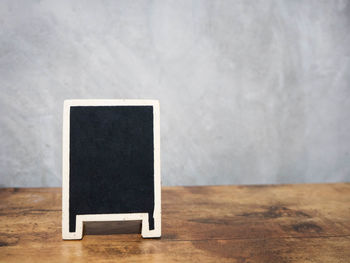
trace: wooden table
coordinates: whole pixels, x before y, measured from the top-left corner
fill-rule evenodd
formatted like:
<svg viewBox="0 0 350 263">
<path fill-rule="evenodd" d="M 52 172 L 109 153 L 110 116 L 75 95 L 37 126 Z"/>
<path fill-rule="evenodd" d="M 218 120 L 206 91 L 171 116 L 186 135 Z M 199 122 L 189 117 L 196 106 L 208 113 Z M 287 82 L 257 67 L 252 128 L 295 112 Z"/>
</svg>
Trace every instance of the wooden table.
<svg viewBox="0 0 350 263">
<path fill-rule="evenodd" d="M 0 189 L 0 262 L 182 262 L 350 262 L 350 183 L 340 184 L 318 184 L 266 186 L 218 186 L 196 187 L 162 187 L 162 239 L 142 239 L 140 234 L 85 235 L 82 241 L 62 241 L 61 236 L 61 188 L 34 188 L 30 189 L 14 188 Z"/>
</svg>

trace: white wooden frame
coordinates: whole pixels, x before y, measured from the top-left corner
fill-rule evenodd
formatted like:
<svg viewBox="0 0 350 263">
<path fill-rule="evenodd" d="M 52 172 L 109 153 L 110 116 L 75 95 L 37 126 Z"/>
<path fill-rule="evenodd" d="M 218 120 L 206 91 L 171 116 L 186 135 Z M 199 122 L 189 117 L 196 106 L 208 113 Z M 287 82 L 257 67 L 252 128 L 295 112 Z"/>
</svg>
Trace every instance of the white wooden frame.
<svg viewBox="0 0 350 263">
<path fill-rule="evenodd" d="M 141 234 L 143 238 L 153 238 L 161 236 L 161 196 L 160 163 L 160 120 L 159 101 L 155 100 L 64 100 L 63 127 L 63 167 L 62 171 L 63 175 L 62 200 L 62 238 L 67 240 L 74 239 L 81 239 L 83 235 L 83 222 L 94 221 L 114 221 L 137 220 L 142 220 L 142 225 Z M 74 106 L 153 106 L 153 123 L 154 145 L 154 198 L 155 202 L 154 213 L 154 230 L 149 230 L 149 222 L 147 213 L 106 214 L 76 215 L 76 232 L 69 232 L 69 169 L 70 129 L 70 107 Z"/>
</svg>

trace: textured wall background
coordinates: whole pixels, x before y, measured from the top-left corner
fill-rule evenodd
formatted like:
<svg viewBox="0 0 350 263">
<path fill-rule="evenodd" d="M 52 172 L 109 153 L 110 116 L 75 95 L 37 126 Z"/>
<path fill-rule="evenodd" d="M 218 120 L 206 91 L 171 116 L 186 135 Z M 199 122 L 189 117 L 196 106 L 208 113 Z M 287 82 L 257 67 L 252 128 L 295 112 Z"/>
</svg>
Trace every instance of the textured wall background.
<svg viewBox="0 0 350 263">
<path fill-rule="evenodd" d="M 350 181 L 350 1 L 267 1 L 186 1 L 21 1 L 5 0 L 0 2 L 0 186 L 59 186 L 61 182 L 61 141 L 63 100 L 71 98 L 155 98 L 161 101 L 161 128 L 162 180 L 164 185 L 330 182 Z"/>
</svg>

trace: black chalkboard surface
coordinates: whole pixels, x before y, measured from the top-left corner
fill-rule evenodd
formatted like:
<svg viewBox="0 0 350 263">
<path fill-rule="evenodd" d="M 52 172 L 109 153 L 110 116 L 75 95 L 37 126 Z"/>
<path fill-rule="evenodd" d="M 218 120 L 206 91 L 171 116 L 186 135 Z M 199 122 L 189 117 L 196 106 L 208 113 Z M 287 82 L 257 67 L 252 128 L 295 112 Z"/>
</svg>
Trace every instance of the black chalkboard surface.
<svg viewBox="0 0 350 263">
<path fill-rule="evenodd" d="M 142 237 L 159 237 L 161 232 L 160 203 L 160 168 L 159 145 L 159 106 L 158 101 L 148 100 L 67 100 L 64 105 L 63 150 L 63 202 L 62 233 L 63 239 L 82 239 L 83 222 L 90 221 L 107 221 L 142 220 Z"/>
</svg>

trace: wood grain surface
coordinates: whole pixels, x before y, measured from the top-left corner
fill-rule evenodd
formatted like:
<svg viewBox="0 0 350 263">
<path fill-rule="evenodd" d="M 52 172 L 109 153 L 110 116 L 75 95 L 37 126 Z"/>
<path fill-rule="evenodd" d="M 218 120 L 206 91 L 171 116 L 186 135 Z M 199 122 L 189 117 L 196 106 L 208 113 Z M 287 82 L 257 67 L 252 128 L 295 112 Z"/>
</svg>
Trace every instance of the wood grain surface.
<svg viewBox="0 0 350 263">
<path fill-rule="evenodd" d="M 319 184 L 291 185 L 178 187 L 162 187 L 162 239 L 144 239 L 137 233 L 139 225 L 134 222 L 125 225 L 108 235 L 103 235 L 98 231 L 93 231 L 96 226 L 90 224 L 88 234 L 80 241 L 62 241 L 61 236 L 61 188 L 34 188 L 30 189 L 12 188 L 0 189 L 0 262 L 350 262 L 350 184 Z M 118 229 L 115 224 L 110 230 Z"/>
</svg>

